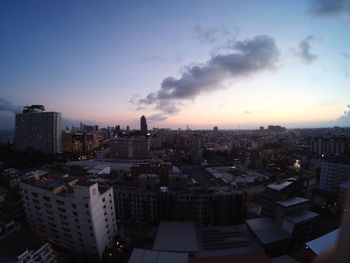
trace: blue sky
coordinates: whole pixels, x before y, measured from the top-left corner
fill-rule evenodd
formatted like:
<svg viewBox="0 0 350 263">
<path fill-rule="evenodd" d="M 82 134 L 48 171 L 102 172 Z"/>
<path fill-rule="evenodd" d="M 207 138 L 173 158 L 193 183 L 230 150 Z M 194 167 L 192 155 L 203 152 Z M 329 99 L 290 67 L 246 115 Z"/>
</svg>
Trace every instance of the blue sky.
<svg viewBox="0 0 350 263">
<path fill-rule="evenodd" d="M 347 106 L 350 102 L 349 76 L 350 72 L 350 1 L 303 1 L 75 1 L 0 1 L 0 105 L 0 129 L 13 127 L 13 112 L 23 105 L 44 104 L 48 110 L 60 111 L 66 119 L 93 121 L 107 125 L 128 125 L 137 129 L 139 117 L 144 114 L 149 117 L 150 127 L 184 127 L 188 124 L 194 128 L 209 128 L 215 125 L 226 128 L 249 127 L 272 124 L 281 124 L 291 127 L 327 126 L 337 124 L 350 126 Z M 263 54 L 260 47 L 265 45 L 275 51 L 258 67 L 247 67 Z M 222 57 L 233 59 L 235 70 L 221 61 L 217 64 L 213 62 Z M 198 66 L 204 77 L 195 78 L 194 66 Z M 170 87 L 161 83 L 168 77 L 175 78 Z M 161 92 L 170 89 L 171 93 L 165 99 Z M 322 4 L 333 3 L 333 9 L 326 9 Z M 155 94 L 153 100 L 142 101 L 150 94 Z M 241 57 L 228 55 L 249 52 Z M 246 49 L 250 44 L 254 49 L 252 53 Z M 266 36 L 260 43 L 258 36 Z"/>
</svg>

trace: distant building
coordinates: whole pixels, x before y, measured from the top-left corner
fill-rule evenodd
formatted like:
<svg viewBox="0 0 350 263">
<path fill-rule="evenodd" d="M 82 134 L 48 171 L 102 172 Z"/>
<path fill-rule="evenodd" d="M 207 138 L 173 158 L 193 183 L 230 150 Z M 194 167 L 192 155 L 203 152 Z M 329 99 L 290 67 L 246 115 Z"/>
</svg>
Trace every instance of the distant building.
<svg viewBox="0 0 350 263">
<path fill-rule="evenodd" d="M 65 152 L 70 152 L 85 153 L 90 152 L 99 147 L 99 140 L 97 134 L 84 132 L 63 131 L 62 134 L 62 151 Z"/>
<path fill-rule="evenodd" d="M 150 154 L 150 139 L 146 138 L 137 138 L 131 137 L 133 138 L 117 138 L 113 140 L 112 139 L 109 143 L 110 154 L 111 158 L 121 158 L 140 159 L 149 158 Z"/>
<path fill-rule="evenodd" d="M 15 137 L 15 146 L 16 150 L 22 151 L 28 148 L 32 148 L 36 150 L 42 151 L 44 153 L 57 153 L 61 152 L 61 113 L 55 112 L 45 112 L 44 106 L 40 105 L 34 105 L 30 106 L 24 107 L 23 113 L 16 114 Z"/>
<path fill-rule="evenodd" d="M 96 183 L 92 183 L 79 179 L 68 177 L 50 177 L 47 175 L 35 176 L 19 183 L 21 191 L 25 211 L 28 224 L 33 231 L 45 240 L 79 254 L 94 258 L 101 258 L 105 250 L 113 245 L 113 239 L 117 232 L 117 228 L 115 216 L 113 192 L 112 188 L 105 188 L 101 187 Z"/>
<path fill-rule="evenodd" d="M 279 132 L 283 132 L 286 131 L 286 128 L 279 125 L 269 125 L 268 127 L 268 131 L 273 132 L 277 132 L 275 133 Z"/>
<path fill-rule="evenodd" d="M 310 144 L 310 151 L 319 154 L 319 155 L 324 154 L 342 154 L 344 153 L 345 145 L 344 141 L 340 139 L 336 139 L 330 138 L 332 139 L 320 138 L 313 138 Z"/>
<path fill-rule="evenodd" d="M 342 183 L 346 181 L 350 178 L 350 165 L 340 164 L 339 163 L 323 162 L 322 164 L 321 162 L 320 183 L 320 189 L 329 192 L 334 192 L 338 190 L 338 186 Z"/>
<path fill-rule="evenodd" d="M 140 130 L 142 135 L 146 136 L 148 132 L 148 129 L 146 120 L 145 116 L 142 116 L 140 119 Z"/>
</svg>

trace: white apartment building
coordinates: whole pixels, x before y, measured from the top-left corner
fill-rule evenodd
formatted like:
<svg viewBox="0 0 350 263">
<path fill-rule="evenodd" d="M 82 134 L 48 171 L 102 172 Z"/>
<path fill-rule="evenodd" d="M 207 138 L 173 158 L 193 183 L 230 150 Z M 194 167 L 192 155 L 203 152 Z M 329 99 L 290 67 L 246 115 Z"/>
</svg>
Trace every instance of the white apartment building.
<svg viewBox="0 0 350 263">
<path fill-rule="evenodd" d="M 15 144 L 16 150 L 24 151 L 27 148 L 32 148 L 41 151 L 45 153 L 57 153 L 61 152 L 61 113 L 55 112 L 45 112 L 44 106 L 40 105 L 33 105 L 24 108 L 23 113 L 16 114 L 15 131 Z"/>
<path fill-rule="evenodd" d="M 350 179 L 350 165 L 339 164 L 337 163 L 324 162 L 321 164 L 320 183 L 320 189 L 330 192 L 334 192 L 337 191 L 340 184 Z"/>
<path fill-rule="evenodd" d="M 24 252 L 17 256 L 17 260 L 14 262 L 19 263 L 56 263 L 57 261 L 54 255 L 53 250 L 50 244 L 46 243 L 36 250 L 30 250 L 26 249 Z"/>
<path fill-rule="evenodd" d="M 117 227 L 115 215 L 113 192 L 113 188 L 102 188 L 96 183 L 91 183 L 85 180 L 70 177 L 66 176 L 62 177 L 50 177 L 46 175 L 35 176 L 31 178 L 19 183 L 27 219 L 29 225 L 34 232 L 45 240 L 79 254 L 87 256 L 91 258 L 101 258 L 105 249 L 111 247 L 113 243 L 113 239 L 117 232 Z"/>
</svg>

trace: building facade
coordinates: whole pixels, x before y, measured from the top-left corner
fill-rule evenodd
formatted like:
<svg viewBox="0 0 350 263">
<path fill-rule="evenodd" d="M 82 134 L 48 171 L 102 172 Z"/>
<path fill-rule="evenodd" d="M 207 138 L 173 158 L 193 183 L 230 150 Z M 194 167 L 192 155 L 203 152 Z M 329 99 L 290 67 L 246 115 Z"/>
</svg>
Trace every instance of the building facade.
<svg viewBox="0 0 350 263">
<path fill-rule="evenodd" d="M 320 189 L 329 192 L 334 192 L 338 190 L 338 186 L 349 179 L 350 177 L 350 165 L 340 164 L 338 163 L 324 162 L 321 164 L 320 181 Z"/>
<path fill-rule="evenodd" d="M 80 255 L 84 255 L 90 258 L 101 258 L 105 250 L 113 245 L 113 239 L 117 232 L 117 225 L 115 219 L 114 198 L 112 188 L 101 188 L 98 184 L 67 177 L 50 177 L 46 174 L 38 177 L 33 177 L 19 184 L 21 191 L 25 211 L 28 224 L 33 231 L 42 238 L 52 243 L 65 248 Z"/>
<path fill-rule="evenodd" d="M 145 116 L 142 116 L 140 119 L 140 130 L 142 135 L 146 136 L 148 132 L 148 129 L 146 120 Z"/>
<path fill-rule="evenodd" d="M 119 158 L 140 159 L 149 158 L 150 156 L 150 140 L 146 138 L 137 138 L 131 137 L 133 138 L 117 138 L 113 140 L 112 139 L 109 143 L 110 154 L 111 158 Z"/>
<path fill-rule="evenodd" d="M 45 112 L 44 106 L 38 105 L 33 105 L 24 108 L 23 113 L 16 114 L 15 129 L 15 147 L 17 151 L 22 151 L 28 148 L 32 148 L 36 150 L 42 151 L 44 153 L 57 153 L 61 152 L 61 113 L 55 112 Z"/>
</svg>

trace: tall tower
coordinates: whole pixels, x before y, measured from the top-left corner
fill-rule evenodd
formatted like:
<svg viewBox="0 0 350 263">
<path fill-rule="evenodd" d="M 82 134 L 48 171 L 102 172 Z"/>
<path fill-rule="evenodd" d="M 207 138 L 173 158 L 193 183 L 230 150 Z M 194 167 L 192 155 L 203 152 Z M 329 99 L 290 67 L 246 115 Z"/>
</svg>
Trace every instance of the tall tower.
<svg viewBox="0 0 350 263">
<path fill-rule="evenodd" d="M 140 130 L 142 135 L 146 136 L 148 131 L 147 124 L 145 116 L 142 116 L 140 119 Z"/>
<path fill-rule="evenodd" d="M 55 112 L 45 112 L 44 106 L 40 105 L 33 105 L 31 106 L 24 107 L 23 113 L 16 114 L 15 137 L 15 145 L 16 149 L 21 151 L 27 148 L 32 148 L 41 151 L 45 153 L 57 153 L 61 152 L 61 113 Z"/>
</svg>

